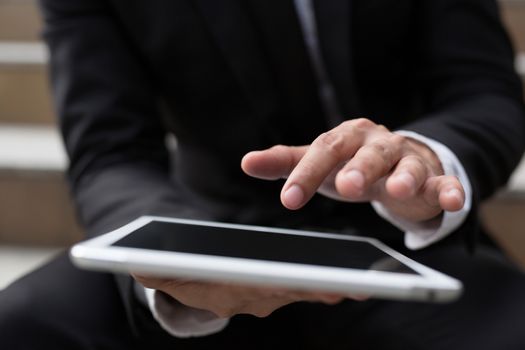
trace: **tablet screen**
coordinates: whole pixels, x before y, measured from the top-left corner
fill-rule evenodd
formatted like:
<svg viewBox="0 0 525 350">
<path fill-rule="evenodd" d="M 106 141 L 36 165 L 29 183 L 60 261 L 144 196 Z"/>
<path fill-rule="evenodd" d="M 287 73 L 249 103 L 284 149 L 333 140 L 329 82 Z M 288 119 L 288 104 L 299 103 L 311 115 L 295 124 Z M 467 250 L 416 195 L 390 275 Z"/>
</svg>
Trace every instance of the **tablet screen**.
<svg viewBox="0 0 525 350">
<path fill-rule="evenodd" d="M 394 272 L 419 275 L 412 269 L 368 242 L 269 232 L 262 232 L 235 228 L 197 225 L 156 221 L 152 221 L 112 244 L 114 246 L 197 254 L 282 262 L 319 265 L 324 266 Z"/>
</svg>

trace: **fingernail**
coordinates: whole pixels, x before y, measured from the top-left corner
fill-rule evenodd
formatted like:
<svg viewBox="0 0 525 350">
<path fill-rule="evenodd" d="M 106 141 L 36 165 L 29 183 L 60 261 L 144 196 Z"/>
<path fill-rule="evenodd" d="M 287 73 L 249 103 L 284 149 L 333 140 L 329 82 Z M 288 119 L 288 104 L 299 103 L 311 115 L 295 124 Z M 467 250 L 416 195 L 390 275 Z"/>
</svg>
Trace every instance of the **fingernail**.
<svg viewBox="0 0 525 350">
<path fill-rule="evenodd" d="M 447 193 L 447 196 L 455 197 L 456 198 L 460 201 L 462 201 L 462 196 L 461 192 L 457 189 L 456 188 L 452 188 L 452 189 L 447 190 L 446 195 Z"/>
<path fill-rule="evenodd" d="M 283 196 L 284 201 L 287 206 L 293 208 L 299 207 L 302 203 L 304 198 L 304 193 L 300 186 L 296 184 L 294 184 L 287 190 L 285 192 Z"/>
<path fill-rule="evenodd" d="M 345 174 L 345 176 L 349 181 L 353 183 L 353 185 L 359 189 L 363 189 L 365 181 L 364 176 L 361 171 L 355 170 L 351 170 Z"/>
</svg>

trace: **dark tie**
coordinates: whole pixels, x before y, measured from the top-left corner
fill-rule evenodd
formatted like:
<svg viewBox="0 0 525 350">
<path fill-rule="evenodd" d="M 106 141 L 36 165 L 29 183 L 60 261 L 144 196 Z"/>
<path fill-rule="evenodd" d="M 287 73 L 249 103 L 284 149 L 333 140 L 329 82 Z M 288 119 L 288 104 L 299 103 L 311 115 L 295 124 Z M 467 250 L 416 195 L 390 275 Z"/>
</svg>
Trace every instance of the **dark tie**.
<svg viewBox="0 0 525 350">
<path fill-rule="evenodd" d="M 278 128 L 283 138 L 282 142 L 290 144 L 299 144 L 310 143 L 313 139 L 327 128 L 318 96 L 317 84 L 308 53 L 305 46 L 303 36 L 294 5 L 292 0 L 244 0 L 248 10 L 260 35 L 261 46 L 272 69 L 283 107 L 282 115 L 276 116 L 276 120 L 271 121 L 273 127 Z"/>
</svg>

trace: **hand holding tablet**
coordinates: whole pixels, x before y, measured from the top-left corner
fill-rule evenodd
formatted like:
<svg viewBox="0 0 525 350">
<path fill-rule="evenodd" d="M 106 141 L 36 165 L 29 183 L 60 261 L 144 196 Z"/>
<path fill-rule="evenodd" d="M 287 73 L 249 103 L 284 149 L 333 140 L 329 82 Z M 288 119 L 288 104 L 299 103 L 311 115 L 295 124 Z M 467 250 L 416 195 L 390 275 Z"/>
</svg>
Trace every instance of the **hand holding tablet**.
<svg viewBox="0 0 525 350">
<path fill-rule="evenodd" d="M 453 300 L 459 296 L 462 288 L 460 282 L 422 265 L 404 256 L 372 238 L 314 232 L 157 217 L 142 217 L 112 232 L 75 245 L 70 252 L 76 266 L 92 269 L 129 273 L 133 272 L 141 280 L 153 288 L 160 289 L 179 283 L 204 291 L 206 287 L 223 288 L 231 297 L 252 295 L 259 302 L 263 297 L 278 305 L 300 300 L 312 300 L 331 303 L 338 302 L 342 296 L 367 296 L 380 298 L 444 302 Z M 264 316 L 264 309 L 255 312 Z M 195 302 L 186 300 L 188 306 Z M 185 289 L 178 285 L 179 292 Z"/>
<path fill-rule="evenodd" d="M 347 298 L 361 300 L 365 298 L 359 298 L 319 292 L 302 291 L 257 286 L 249 286 L 227 283 L 199 281 L 184 279 L 171 278 L 167 279 L 134 275 L 135 279 L 146 287 L 164 292 L 182 304 L 197 309 L 210 311 L 220 318 L 228 318 L 238 314 L 248 314 L 260 317 L 266 317 L 279 308 L 291 303 L 300 301 L 317 302 L 328 304 L 336 304 Z"/>
</svg>

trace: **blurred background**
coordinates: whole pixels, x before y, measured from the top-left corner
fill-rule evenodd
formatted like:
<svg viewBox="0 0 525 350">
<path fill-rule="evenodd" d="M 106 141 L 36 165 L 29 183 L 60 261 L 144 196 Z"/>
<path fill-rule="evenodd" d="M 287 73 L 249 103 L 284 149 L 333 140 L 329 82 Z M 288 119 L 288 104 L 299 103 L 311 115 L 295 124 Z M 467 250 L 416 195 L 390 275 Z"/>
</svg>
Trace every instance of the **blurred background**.
<svg viewBox="0 0 525 350">
<path fill-rule="evenodd" d="M 67 161 L 56 126 L 47 77 L 47 52 L 40 39 L 41 21 L 35 0 L 0 0 L 0 290 L 22 274 L 38 266 L 82 238 L 82 233 L 76 222 L 64 175 Z M 507 187 L 482 206 L 481 212 L 486 225 L 512 258 L 525 267 L 525 160 L 513 175 Z M 516 49 L 516 67 L 525 81 L 525 0 L 499 0 L 504 21 L 510 33 Z"/>
</svg>

